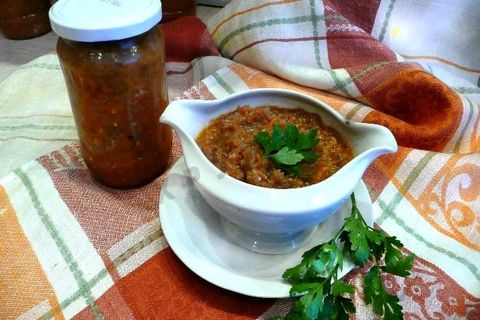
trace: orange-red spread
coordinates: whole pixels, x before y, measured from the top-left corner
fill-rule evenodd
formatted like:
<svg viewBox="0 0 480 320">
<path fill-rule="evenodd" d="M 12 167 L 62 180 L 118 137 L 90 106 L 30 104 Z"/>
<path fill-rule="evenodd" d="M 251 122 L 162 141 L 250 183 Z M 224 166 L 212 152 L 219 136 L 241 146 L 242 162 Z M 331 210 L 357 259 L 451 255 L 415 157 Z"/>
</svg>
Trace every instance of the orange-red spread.
<svg viewBox="0 0 480 320">
<path fill-rule="evenodd" d="M 353 158 L 353 152 L 343 137 L 332 128 L 325 125 L 319 115 L 307 112 L 301 109 L 288 109 L 271 106 L 252 108 L 245 105 L 232 112 L 223 115 L 213 120 L 198 136 L 196 141 L 208 159 L 221 170 L 233 177 L 242 181 L 264 187 L 279 188 L 294 188 L 307 186 L 322 181 L 330 176 Z M 315 129 L 319 141 L 312 151 L 320 156 L 318 160 L 301 164 L 302 176 L 285 173 L 270 160 L 266 158 L 261 147 L 254 139 L 255 134 L 262 131 L 272 132 L 272 128 L 277 124 L 284 128 L 288 124 L 294 124 L 301 133 Z"/>
<path fill-rule="evenodd" d="M 26 39 L 35 37 L 44 34 L 50 30 L 50 24 L 48 16 L 48 11 L 50 7 L 50 4 L 49 0 L 0 0 L 0 30 L 4 35 L 6 37 L 12 39 Z"/>
<path fill-rule="evenodd" d="M 194 17 L 196 13 L 196 0 L 162 0 L 162 14 L 163 12 L 162 22 L 167 22 L 175 19 L 180 17 L 189 15 Z"/>
</svg>

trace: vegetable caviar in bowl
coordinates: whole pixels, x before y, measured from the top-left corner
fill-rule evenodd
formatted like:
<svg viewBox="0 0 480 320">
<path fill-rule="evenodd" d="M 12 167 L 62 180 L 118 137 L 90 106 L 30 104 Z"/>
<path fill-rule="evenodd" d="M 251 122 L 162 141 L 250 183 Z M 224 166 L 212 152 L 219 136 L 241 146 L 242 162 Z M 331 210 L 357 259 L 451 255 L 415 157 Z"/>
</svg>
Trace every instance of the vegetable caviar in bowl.
<svg viewBox="0 0 480 320">
<path fill-rule="evenodd" d="M 243 106 L 231 112 L 214 119 L 208 126 L 201 131 L 196 140 L 206 157 L 221 170 L 230 176 L 242 181 L 263 187 L 278 188 L 293 188 L 302 187 L 317 183 L 329 177 L 353 158 L 353 153 L 345 140 L 334 129 L 323 124 L 319 115 L 307 112 L 301 109 L 285 109 L 274 106 L 269 106 L 254 108 Z"/>
</svg>

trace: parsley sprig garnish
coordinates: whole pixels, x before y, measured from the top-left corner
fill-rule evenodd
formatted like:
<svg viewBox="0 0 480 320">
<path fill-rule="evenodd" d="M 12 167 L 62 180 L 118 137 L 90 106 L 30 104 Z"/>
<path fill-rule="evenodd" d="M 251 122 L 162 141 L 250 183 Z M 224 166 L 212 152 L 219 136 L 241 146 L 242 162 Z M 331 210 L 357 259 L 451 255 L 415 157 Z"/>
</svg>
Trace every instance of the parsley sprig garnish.
<svg viewBox="0 0 480 320">
<path fill-rule="evenodd" d="M 355 307 L 352 301 L 348 296 L 354 293 L 354 287 L 338 279 L 338 273 L 342 268 L 345 258 L 349 257 L 358 267 L 369 263 L 373 264 L 363 280 L 364 301 L 367 305 L 372 304 L 374 312 L 378 315 L 390 320 L 403 319 L 402 307 L 397 296 L 387 293 L 382 283 L 381 274 L 383 272 L 403 277 L 409 276 L 413 265 L 414 255 L 404 256 L 401 251 L 402 244 L 395 236 L 388 236 L 382 231 L 368 226 L 357 207 L 353 193 L 351 197 L 352 207 L 351 216 L 347 217 L 343 226 L 332 239 L 305 252 L 300 264 L 285 271 L 283 278 L 292 284 L 290 296 L 301 296 L 296 302 L 286 318 L 292 320 L 303 319 L 349 319 L 348 314 L 355 312 Z"/>
<path fill-rule="evenodd" d="M 283 128 L 277 124 L 273 128 L 271 136 L 267 131 L 258 132 L 254 137 L 255 141 L 261 145 L 266 157 L 271 160 L 284 172 L 296 175 L 300 175 L 300 164 L 303 160 L 308 162 L 317 160 L 319 155 L 311 151 L 319 142 L 317 135 L 317 130 L 313 129 L 304 133 L 299 132 L 296 126 L 292 124 L 288 124 Z"/>
</svg>

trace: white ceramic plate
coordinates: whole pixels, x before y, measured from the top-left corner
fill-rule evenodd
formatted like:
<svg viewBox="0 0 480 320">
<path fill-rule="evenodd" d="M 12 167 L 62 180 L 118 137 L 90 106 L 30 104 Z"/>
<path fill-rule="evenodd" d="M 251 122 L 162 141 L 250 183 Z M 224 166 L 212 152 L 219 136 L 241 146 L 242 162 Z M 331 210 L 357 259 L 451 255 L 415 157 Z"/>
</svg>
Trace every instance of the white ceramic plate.
<svg viewBox="0 0 480 320">
<path fill-rule="evenodd" d="M 194 186 L 182 157 L 169 171 L 160 195 L 160 217 L 161 225 L 167 241 L 174 252 L 185 265 L 203 279 L 222 288 L 249 296 L 267 298 L 281 298 L 289 296 L 290 285 L 282 279 L 282 274 L 286 269 L 296 265 L 301 261 L 302 254 L 307 250 L 331 238 L 343 223 L 344 218 L 350 214 L 351 206 L 350 201 L 328 220 L 320 225 L 315 233 L 306 245 L 291 253 L 280 255 L 266 255 L 252 252 L 238 246 L 224 234 L 218 215 L 203 199 Z M 371 199 L 364 184 L 361 180 L 354 190 L 358 206 L 368 224 L 373 224 Z M 353 264 L 346 262 L 341 273 L 342 276 L 353 268 Z"/>
</svg>

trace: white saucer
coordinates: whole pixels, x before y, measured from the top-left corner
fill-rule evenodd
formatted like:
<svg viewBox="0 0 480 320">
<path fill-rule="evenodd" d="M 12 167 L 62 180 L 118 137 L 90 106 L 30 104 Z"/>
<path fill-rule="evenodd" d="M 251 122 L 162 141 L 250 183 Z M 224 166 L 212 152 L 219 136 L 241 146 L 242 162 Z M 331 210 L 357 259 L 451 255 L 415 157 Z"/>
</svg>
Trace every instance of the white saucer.
<svg viewBox="0 0 480 320">
<path fill-rule="evenodd" d="M 281 298 L 288 297 L 291 286 L 281 278 L 285 270 L 298 264 L 301 260 L 302 254 L 307 250 L 330 239 L 341 226 L 345 217 L 350 215 L 351 206 L 350 201 L 328 220 L 320 225 L 315 233 L 306 245 L 291 253 L 279 255 L 267 255 L 251 252 L 237 245 L 225 235 L 218 214 L 203 199 L 194 186 L 182 157 L 173 166 L 168 173 L 160 195 L 160 221 L 165 237 L 173 251 L 186 266 L 199 276 L 209 282 L 222 288 L 249 296 L 267 298 Z M 371 199 L 364 184 L 361 180 L 354 190 L 358 206 L 369 226 L 373 223 Z M 341 273 L 342 277 L 355 266 L 346 261 Z"/>
</svg>

